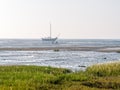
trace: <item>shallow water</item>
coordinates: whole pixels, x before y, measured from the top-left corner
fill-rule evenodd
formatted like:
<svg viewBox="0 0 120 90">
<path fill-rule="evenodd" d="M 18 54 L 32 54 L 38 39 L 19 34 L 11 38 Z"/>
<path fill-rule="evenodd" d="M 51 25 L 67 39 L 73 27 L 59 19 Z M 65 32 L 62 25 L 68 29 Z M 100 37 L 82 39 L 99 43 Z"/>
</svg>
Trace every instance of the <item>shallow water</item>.
<svg viewBox="0 0 120 90">
<path fill-rule="evenodd" d="M 113 61 L 120 61 L 120 53 L 111 52 L 107 53 L 103 52 L 87 51 L 62 51 L 56 52 L 51 50 L 41 51 L 7 51 L 1 50 L 0 53 L 0 65 L 31 65 L 46 66 L 59 67 L 66 68 L 70 69 L 74 71 L 80 70 L 84 70 L 89 66 L 94 65 L 92 64 L 103 63 Z M 0 42 L 0 48 L 16 48 L 41 47 L 57 47 L 61 46 L 63 47 L 70 46 L 74 47 L 81 46 L 90 47 L 88 46 L 97 47 L 102 47 L 100 46 L 107 47 L 115 47 L 120 46 L 120 40 L 106 40 L 84 39 L 76 39 L 78 40 L 73 39 L 69 40 L 65 39 L 62 39 L 58 40 L 58 44 L 47 44 L 43 43 L 40 39 L 1 39 Z"/>
<path fill-rule="evenodd" d="M 29 65 L 46 66 L 59 67 L 66 68 L 70 69 L 74 71 L 81 70 L 85 70 L 86 68 L 87 67 L 93 65 L 93 64 L 102 63 L 113 61 L 119 61 L 120 59 L 120 53 L 113 53 L 115 52 L 109 53 L 102 52 L 86 51 L 63 51 L 55 52 L 51 50 L 47 51 L 0 51 L 0 65 Z"/>
</svg>

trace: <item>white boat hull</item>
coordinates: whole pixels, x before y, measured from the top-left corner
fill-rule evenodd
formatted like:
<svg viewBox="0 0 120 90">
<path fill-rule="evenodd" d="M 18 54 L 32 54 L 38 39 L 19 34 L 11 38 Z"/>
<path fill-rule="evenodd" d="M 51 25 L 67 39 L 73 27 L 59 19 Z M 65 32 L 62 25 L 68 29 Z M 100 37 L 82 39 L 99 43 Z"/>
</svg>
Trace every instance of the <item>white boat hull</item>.
<svg viewBox="0 0 120 90">
<path fill-rule="evenodd" d="M 48 42 L 55 43 L 57 39 L 57 37 L 55 38 L 42 38 L 42 41 Z"/>
<path fill-rule="evenodd" d="M 57 40 L 57 36 L 56 38 L 42 38 L 43 41 L 56 41 Z"/>
</svg>

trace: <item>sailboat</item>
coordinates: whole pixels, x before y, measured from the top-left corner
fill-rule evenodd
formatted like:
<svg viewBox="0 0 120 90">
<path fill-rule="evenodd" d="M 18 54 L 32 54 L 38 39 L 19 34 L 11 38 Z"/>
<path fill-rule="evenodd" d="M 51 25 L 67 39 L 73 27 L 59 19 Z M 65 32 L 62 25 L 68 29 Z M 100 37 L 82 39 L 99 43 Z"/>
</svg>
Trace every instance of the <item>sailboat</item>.
<svg viewBox="0 0 120 90">
<path fill-rule="evenodd" d="M 52 34 L 51 27 L 51 22 L 50 25 L 50 36 L 48 37 L 42 38 L 42 41 L 46 42 L 55 43 L 57 42 L 55 41 L 59 38 L 58 37 L 52 38 Z"/>
</svg>

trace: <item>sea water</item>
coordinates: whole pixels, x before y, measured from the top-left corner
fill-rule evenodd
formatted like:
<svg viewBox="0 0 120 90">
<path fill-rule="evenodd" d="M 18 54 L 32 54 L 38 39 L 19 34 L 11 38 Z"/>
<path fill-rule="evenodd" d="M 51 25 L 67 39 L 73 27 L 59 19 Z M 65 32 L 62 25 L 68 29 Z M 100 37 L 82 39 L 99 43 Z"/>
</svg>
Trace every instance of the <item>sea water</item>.
<svg viewBox="0 0 120 90">
<path fill-rule="evenodd" d="M 56 52 L 52 50 L 34 51 L 13 51 L 1 50 L 0 53 L 0 65 L 31 65 L 44 66 L 48 66 L 57 67 L 66 68 L 70 69 L 74 71 L 80 70 L 84 70 L 89 66 L 100 63 L 104 63 L 112 61 L 120 61 L 120 53 L 112 52 L 107 53 L 107 52 L 86 51 L 65 51 L 59 50 L 61 51 Z M 119 47 L 120 45 L 120 40 L 96 40 L 88 39 L 90 40 L 84 39 L 80 40 L 76 40 L 70 39 L 72 40 L 67 40 L 61 39 L 58 44 L 45 44 L 39 39 L 3 39 L 1 40 L 0 41 L 0 48 L 16 48 L 41 47 L 53 47 L 60 46 L 64 47 L 69 46 L 75 46 L 73 47 L 82 46 L 89 47 L 93 46 L 100 47 L 100 46 L 105 47 Z"/>
<path fill-rule="evenodd" d="M 41 39 L 0 39 L 0 47 L 14 47 L 12 48 L 19 47 L 37 47 L 52 46 L 57 46 L 55 45 L 60 46 L 86 46 L 84 47 L 89 46 L 99 46 L 97 47 L 102 46 L 120 46 L 120 39 L 60 39 L 58 40 L 58 44 L 47 44 L 43 43 Z"/>
</svg>

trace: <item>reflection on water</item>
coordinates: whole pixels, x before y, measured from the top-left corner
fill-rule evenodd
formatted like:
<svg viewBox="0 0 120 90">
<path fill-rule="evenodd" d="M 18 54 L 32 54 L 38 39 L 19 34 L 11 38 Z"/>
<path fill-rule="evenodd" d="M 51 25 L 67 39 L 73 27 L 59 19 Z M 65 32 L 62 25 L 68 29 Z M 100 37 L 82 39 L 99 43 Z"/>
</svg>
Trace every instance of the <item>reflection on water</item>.
<svg viewBox="0 0 120 90">
<path fill-rule="evenodd" d="M 48 66 L 59 67 L 66 68 L 74 70 L 83 70 L 87 67 L 94 64 L 107 62 L 111 61 L 115 61 L 120 60 L 120 53 L 112 53 L 114 52 L 110 53 L 101 52 L 85 51 L 63 51 L 55 52 L 51 50 L 47 51 L 0 51 L 0 65 L 33 65 L 44 66 Z"/>
</svg>

